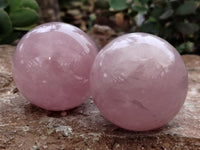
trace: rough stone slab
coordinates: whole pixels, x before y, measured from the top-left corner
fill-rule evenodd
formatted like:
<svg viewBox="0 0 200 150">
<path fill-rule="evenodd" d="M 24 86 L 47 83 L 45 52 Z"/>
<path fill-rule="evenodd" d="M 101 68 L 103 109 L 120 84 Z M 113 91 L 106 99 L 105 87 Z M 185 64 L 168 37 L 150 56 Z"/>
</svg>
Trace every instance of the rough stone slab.
<svg viewBox="0 0 200 150">
<path fill-rule="evenodd" d="M 111 150 L 138 150 L 142 149 L 153 150 L 200 150 L 200 71 L 200 56 L 188 55 L 182 56 L 185 62 L 189 73 L 189 87 L 186 101 L 183 107 L 177 116 L 167 125 L 157 130 L 146 132 L 135 132 L 129 131 L 119 128 L 103 118 L 91 99 L 89 100 L 82 105 L 72 110 L 60 112 L 52 112 L 41 109 L 31 104 L 20 95 L 14 84 L 11 73 L 11 58 L 15 47 L 4 45 L 0 47 L 0 150 L 41 150 L 45 149 L 52 150 Z"/>
</svg>

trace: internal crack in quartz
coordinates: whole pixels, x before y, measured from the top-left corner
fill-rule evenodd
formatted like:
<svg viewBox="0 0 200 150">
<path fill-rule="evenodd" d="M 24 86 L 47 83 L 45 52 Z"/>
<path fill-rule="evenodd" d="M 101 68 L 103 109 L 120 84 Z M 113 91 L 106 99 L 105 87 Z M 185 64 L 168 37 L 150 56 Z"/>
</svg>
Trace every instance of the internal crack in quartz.
<svg viewBox="0 0 200 150">
<path fill-rule="evenodd" d="M 130 102 L 135 105 L 136 105 L 141 108 L 145 110 L 150 111 L 148 108 L 148 107 L 145 106 L 141 101 L 134 99 L 134 100 Z"/>
</svg>

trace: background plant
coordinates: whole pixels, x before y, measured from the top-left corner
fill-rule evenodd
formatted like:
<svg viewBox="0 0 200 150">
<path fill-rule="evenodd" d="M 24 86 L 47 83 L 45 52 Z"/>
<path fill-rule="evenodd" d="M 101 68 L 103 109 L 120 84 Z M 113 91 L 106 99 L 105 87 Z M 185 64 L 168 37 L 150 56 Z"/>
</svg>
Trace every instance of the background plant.
<svg viewBox="0 0 200 150">
<path fill-rule="evenodd" d="M 200 24 L 200 0 L 108 0 L 110 1 L 104 0 L 105 2 L 109 3 L 110 7 L 110 11 L 116 14 L 117 13 L 121 12 L 125 18 L 127 15 L 129 19 L 132 20 L 132 28 L 128 31 L 134 32 L 138 31 L 150 33 L 157 35 L 165 39 L 174 45 L 180 53 L 189 53 L 194 52 L 199 53 L 198 49 L 200 48 L 200 36 L 199 32 Z"/>
<path fill-rule="evenodd" d="M 59 0 L 60 7 L 61 11 L 61 16 L 63 21 L 69 23 L 70 23 L 81 28 L 83 31 L 87 31 L 91 29 L 95 18 L 94 6 L 93 8 L 94 1 L 88 0 Z"/>
<path fill-rule="evenodd" d="M 145 32 L 157 35 L 165 39 L 175 46 L 180 53 L 195 53 L 200 54 L 200 36 L 199 32 L 200 28 L 200 0 L 59 0 L 60 8 L 60 14 L 63 22 L 70 23 L 79 27 L 85 31 L 91 30 L 94 24 L 107 25 L 109 26 L 117 32 Z M 5 43 L 9 43 L 23 34 L 34 26 L 38 18 L 37 10 L 38 12 L 38 6 L 35 0 L 0 0 L 0 44 Z"/>
<path fill-rule="evenodd" d="M 38 19 L 38 7 L 39 9 L 37 2 L 34 0 L 0 0 L 0 44 L 5 44 L 10 43 L 16 39 L 20 37 L 20 35 L 34 27 Z"/>
</svg>

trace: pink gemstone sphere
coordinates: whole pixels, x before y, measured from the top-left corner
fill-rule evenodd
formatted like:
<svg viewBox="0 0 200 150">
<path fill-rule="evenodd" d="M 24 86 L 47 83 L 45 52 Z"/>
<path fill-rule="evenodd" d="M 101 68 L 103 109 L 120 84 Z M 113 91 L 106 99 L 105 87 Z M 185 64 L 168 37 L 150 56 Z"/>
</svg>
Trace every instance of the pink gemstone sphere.
<svg viewBox="0 0 200 150">
<path fill-rule="evenodd" d="M 89 96 L 89 76 L 92 64 L 94 60 L 97 53 L 97 49 L 95 45 L 89 37 L 82 31 L 76 27 L 68 24 L 56 22 L 53 22 L 40 25 L 29 32 L 23 37 L 17 46 L 16 50 L 13 57 L 13 64 L 12 68 L 14 80 L 20 92 L 32 103 L 44 109 L 56 111 L 70 109 L 75 107 L 79 105 L 86 100 Z"/>
<path fill-rule="evenodd" d="M 122 36 L 112 41 L 102 49 L 96 58 L 92 67 L 90 79 L 90 83 L 91 93 L 98 108 L 105 117 L 113 123 L 128 130 L 141 131 L 151 130 L 162 126 L 169 122 L 179 111 L 184 102 L 187 91 L 188 81 L 187 72 L 183 61 L 181 57 L 174 47 L 172 46 L 166 41 L 154 35 L 143 33 L 130 33 Z"/>
</svg>

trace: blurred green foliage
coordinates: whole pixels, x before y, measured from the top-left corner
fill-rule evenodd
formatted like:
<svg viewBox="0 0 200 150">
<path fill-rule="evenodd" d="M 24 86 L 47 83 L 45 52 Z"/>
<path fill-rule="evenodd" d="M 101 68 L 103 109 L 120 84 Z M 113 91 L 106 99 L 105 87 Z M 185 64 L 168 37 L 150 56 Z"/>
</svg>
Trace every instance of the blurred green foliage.
<svg viewBox="0 0 200 150">
<path fill-rule="evenodd" d="M 27 31 L 34 27 L 34 26 L 38 19 L 38 13 L 37 13 L 39 8 L 37 2 L 34 0 L 0 0 L 0 44 L 8 44 L 12 42 L 19 37 L 22 33 Z"/>
<path fill-rule="evenodd" d="M 157 35 L 165 39 L 175 46 L 180 53 L 196 53 L 200 54 L 200 0 L 91 0 L 59 0 L 61 11 L 61 15 L 64 22 L 67 22 L 75 25 L 86 31 L 90 30 L 95 23 L 100 24 L 108 25 L 118 32 L 145 32 Z M 17 38 L 23 33 L 31 29 L 35 24 L 38 18 L 38 5 L 35 0 L 0 0 L 0 43 L 9 43 Z"/>
<path fill-rule="evenodd" d="M 181 54 L 188 53 L 196 53 L 200 54 L 200 36 L 199 32 L 200 28 L 200 0 L 91 0 L 59 0 L 61 8 L 67 8 L 62 12 L 65 12 L 64 21 L 70 23 L 74 24 L 78 26 L 85 31 L 90 30 L 93 24 L 98 23 L 96 24 L 108 25 L 113 29 L 118 32 L 145 32 L 149 33 L 154 34 L 163 38 L 170 42 Z"/>
<path fill-rule="evenodd" d="M 108 0 L 110 1 L 104 0 L 105 2 L 109 3 L 110 7 L 110 11 L 117 13 L 120 12 L 131 17 L 133 21 L 133 26 L 131 30 L 133 32 L 137 31 L 151 33 L 157 35 L 165 39 L 174 45 L 180 53 L 191 53 L 195 51 L 199 53 L 197 49 L 200 49 L 200 36 L 199 32 L 200 26 L 200 0 Z"/>
</svg>

